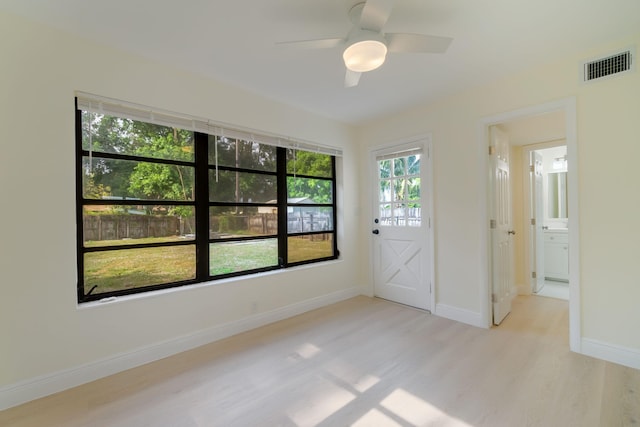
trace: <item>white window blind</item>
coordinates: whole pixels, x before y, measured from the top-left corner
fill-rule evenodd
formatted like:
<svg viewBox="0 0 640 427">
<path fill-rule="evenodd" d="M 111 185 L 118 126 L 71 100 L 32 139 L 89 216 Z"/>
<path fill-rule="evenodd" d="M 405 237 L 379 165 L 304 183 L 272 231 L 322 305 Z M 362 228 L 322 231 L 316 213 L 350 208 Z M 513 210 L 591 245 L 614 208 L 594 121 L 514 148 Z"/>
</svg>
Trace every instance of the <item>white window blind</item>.
<svg viewBox="0 0 640 427">
<path fill-rule="evenodd" d="M 376 156 L 376 160 L 379 161 L 387 160 L 404 157 L 407 157 L 420 154 L 423 152 L 423 148 L 415 148 L 413 149 L 409 149 L 400 151 L 396 151 L 391 153 L 378 155 Z"/>
<path fill-rule="evenodd" d="M 196 131 L 212 135 L 255 142 L 275 146 L 338 156 L 342 156 L 342 149 L 279 135 L 271 134 L 222 123 L 216 121 L 149 107 L 141 105 L 99 96 L 81 92 L 76 92 L 77 106 L 80 110 L 106 115 L 114 116 L 166 126 Z"/>
</svg>

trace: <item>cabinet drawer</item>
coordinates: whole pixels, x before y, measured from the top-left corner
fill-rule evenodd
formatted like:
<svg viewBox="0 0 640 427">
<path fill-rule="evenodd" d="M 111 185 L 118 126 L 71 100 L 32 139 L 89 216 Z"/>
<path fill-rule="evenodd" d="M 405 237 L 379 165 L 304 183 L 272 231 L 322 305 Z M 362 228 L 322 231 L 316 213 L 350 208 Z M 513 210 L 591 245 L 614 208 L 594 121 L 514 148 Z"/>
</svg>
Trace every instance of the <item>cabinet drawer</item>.
<svg viewBox="0 0 640 427">
<path fill-rule="evenodd" d="M 564 232 L 548 232 L 548 231 L 544 233 L 544 240 L 545 242 L 556 243 L 563 243 L 568 244 L 568 233 Z"/>
</svg>

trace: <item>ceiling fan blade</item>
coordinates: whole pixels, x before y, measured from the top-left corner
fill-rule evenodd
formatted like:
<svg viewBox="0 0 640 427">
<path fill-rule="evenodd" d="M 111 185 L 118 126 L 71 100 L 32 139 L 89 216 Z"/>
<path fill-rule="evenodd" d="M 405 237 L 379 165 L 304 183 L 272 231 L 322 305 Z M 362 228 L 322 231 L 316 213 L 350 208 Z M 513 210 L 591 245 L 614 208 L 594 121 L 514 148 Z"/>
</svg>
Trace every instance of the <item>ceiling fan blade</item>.
<svg viewBox="0 0 640 427">
<path fill-rule="evenodd" d="M 362 73 L 358 72 L 350 71 L 352 70 L 347 69 L 344 83 L 346 88 L 357 86 Z"/>
<path fill-rule="evenodd" d="M 320 49 L 333 48 L 338 46 L 342 44 L 345 40 L 341 38 L 331 38 L 329 39 L 303 40 L 299 41 L 277 42 L 276 45 L 283 48 L 292 49 Z"/>
<path fill-rule="evenodd" d="M 361 14 L 360 24 L 361 28 L 377 32 L 381 32 L 383 27 L 387 21 L 395 4 L 395 0 L 367 0 Z"/>
<path fill-rule="evenodd" d="M 446 51 L 454 38 L 418 34 L 400 33 L 388 33 L 385 34 L 388 44 L 388 52 L 431 53 L 443 53 Z"/>
</svg>

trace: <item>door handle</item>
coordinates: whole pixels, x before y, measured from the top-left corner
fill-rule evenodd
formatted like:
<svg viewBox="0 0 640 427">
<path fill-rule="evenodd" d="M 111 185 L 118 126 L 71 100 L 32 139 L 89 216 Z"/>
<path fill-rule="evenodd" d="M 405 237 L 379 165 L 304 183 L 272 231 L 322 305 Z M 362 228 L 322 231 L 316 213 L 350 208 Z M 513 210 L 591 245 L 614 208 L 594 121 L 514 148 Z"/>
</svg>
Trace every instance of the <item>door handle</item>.
<svg viewBox="0 0 640 427">
<path fill-rule="evenodd" d="M 515 235 L 516 233 L 516 231 L 514 230 L 509 230 L 508 233 L 510 235 Z"/>
<path fill-rule="evenodd" d="M 372 233 L 378 235 L 380 233 L 379 229 L 376 229 L 372 230 Z"/>
</svg>

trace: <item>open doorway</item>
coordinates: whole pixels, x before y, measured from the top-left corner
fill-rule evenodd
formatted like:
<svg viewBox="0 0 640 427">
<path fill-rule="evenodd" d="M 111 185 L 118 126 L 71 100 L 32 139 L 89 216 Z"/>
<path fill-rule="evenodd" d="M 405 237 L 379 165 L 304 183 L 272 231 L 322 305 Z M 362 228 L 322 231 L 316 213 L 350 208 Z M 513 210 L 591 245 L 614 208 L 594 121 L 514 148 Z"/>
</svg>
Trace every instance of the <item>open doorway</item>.
<svg viewBox="0 0 640 427">
<path fill-rule="evenodd" d="M 522 283 L 526 283 L 528 277 L 530 284 L 529 290 L 524 284 L 520 293 L 525 294 L 531 293 L 540 296 L 569 300 L 569 246 L 568 235 L 570 220 L 567 195 L 568 173 L 567 148 L 563 137 L 556 140 L 523 146 L 523 171 L 524 215 L 525 233 L 520 252 L 524 258 L 524 271 L 525 277 Z"/>
<path fill-rule="evenodd" d="M 568 266 L 567 285 L 569 291 L 570 345 L 572 350 L 579 351 L 580 335 L 578 213 L 576 115 L 574 98 L 567 99 L 505 113 L 483 119 L 481 123 L 482 135 L 481 146 L 485 159 L 483 173 L 485 177 L 491 177 L 486 181 L 486 215 L 483 219 L 483 234 L 486 251 L 486 309 L 483 313 L 488 326 L 495 323 L 493 313 L 496 299 L 500 299 L 494 291 L 494 272 L 496 268 L 494 253 L 495 220 L 492 216 L 496 206 L 495 196 L 496 191 L 491 180 L 494 162 L 491 157 L 492 138 L 493 129 L 498 128 L 508 139 L 510 154 L 510 181 L 511 209 L 513 216 L 513 227 L 507 231 L 512 237 L 513 254 L 511 267 L 514 271 L 514 281 L 511 288 L 517 291 L 510 294 L 531 294 L 541 289 L 534 288 L 532 272 L 539 274 L 534 266 L 536 259 L 530 246 L 535 233 L 532 223 L 530 194 L 527 188 L 532 184 L 529 180 L 530 165 L 525 153 L 557 146 L 566 146 L 566 155 L 560 156 L 567 166 L 565 177 L 555 176 L 566 184 L 566 206 L 562 206 L 567 212 L 566 231 Z M 539 239 L 544 246 L 544 234 Z M 551 227 L 542 221 L 542 226 Z"/>
</svg>

